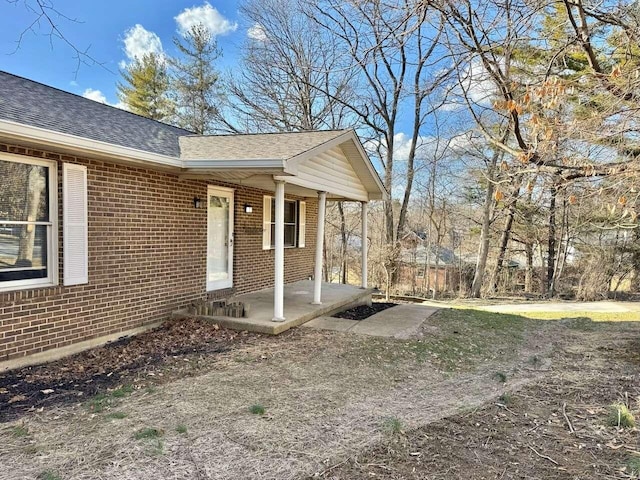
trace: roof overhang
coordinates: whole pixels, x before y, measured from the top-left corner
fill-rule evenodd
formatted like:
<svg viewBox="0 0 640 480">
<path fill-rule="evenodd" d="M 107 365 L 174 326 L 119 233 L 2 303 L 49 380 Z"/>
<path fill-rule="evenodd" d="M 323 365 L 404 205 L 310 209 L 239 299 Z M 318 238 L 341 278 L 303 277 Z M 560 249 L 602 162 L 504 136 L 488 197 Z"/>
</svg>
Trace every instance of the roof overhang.
<svg viewBox="0 0 640 480">
<path fill-rule="evenodd" d="M 149 152 L 59 132 L 0 119 L 0 138 L 35 148 L 49 147 L 58 151 L 72 155 L 83 154 L 88 156 L 113 160 L 137 166 L 146 165 L 165 170 L 176 170 L 182 168 L 182 162 L 179 158 Z"/>
<path fill-rule="evenodd" d="M 347 130 L 327 141 L 322 142 L 300 153 L 287 158 L 275 159 L 217 159 L 213 158 L 183 159 L 184 168 L 182 175 L 188 178 L 196 178 L 206 176 L 267 190 L 273 190 L 273 180 L 284 180 L 288 185 L 288 190 L 301 195 L 315 195 L 317 191 L 326 191 L 330 199 L 365 201 L 385 199 L 389 196 L 354 130 Z M 352 171 L 350 176 L 341 176 L 346 170 L 346 163 Z M 327 170 L 333 167 L 337 170 L 327 175 Z"/>
<path fill-rule="evenodd" d="M 308 197 L 318 191 L 327 191 L 329 198 L 362 201 L 385 199 L 389 196 L 355 132 L 348 130 L 299 154 L 286 158 L 222 159 L 193 159 L 172 157 L 42 128 L 0 119 L 0 139 L 31 148 L 50 148 L 57 152 L 108 160 L 127 165 L 144 166 L 174 173 L 185 178 L 213 178 L 272 191 L 274 180 L 283 180 L 290 184 L 292 193 Z M 332 167 L 331 161 L 348 163 L 354 174 L 351 178 L 341 178 L 337 171 L 327 179 L 326 170 Z M 325 168 L 324 172 L 313 168 Z M 317 160 L 323 158 L 324 165 Z"/>
</svg>

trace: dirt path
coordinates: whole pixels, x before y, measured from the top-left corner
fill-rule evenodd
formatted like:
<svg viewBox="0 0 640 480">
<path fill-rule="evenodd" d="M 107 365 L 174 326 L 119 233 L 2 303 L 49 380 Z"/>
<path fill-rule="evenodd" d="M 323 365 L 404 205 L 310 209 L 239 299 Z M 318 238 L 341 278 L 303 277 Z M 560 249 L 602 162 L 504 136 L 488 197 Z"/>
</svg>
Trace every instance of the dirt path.
<svg viewBox="0 0 640 480">
<path fill-rule="evenodd" d="M 609 406 L 615 402 L 627 403 L 637 418 L 640 407 L 640 329 L 638 324 L 578 324 L 556 330 L 556 347 L 550 359 L 548 372 L 534 381 L 521 384 L 499 399 L 471 412 L 454 415 L 404 433 L 389 435 L 383 442 L 334 469 L 324 477 L 334 479 L 463 479 L 467 480 L 494 479 L 640 479 L 640 440 L 636 429 L 626 429 L 609 425 Z"/>
<path fill-rule="evenodd" d="M 370 453 L 375 464 L 388 462 L 380 452 L 388 448 L 389 431 L 396 432 L 408 446 L 410 435 L 444 418 L 471 418 L 460 413 L 478 410 L 494 401 L 507 390 L 520 390 L 550 374 L 553 344 L 569 326 L 556 322 L 541 322 L 484 312 L 446 311 L 428 318 L 416 338 L 405 340 L 374 338 L 345 333 L 298 329 L 286 335 L 239 345 L 220 356 L 180 356 L 154 375 L 170 379 L 151 388 L 136 384 L 82 403 L 32 413 L 20 420 L 0 426 L 0 478 L 94 479 L 210 478 L 214 479 L 265 478 L 289 479 L 316 475 L 329 478 L 370 478 L 371 471 L 354 469 L 353 458 Z"/>
</svg>

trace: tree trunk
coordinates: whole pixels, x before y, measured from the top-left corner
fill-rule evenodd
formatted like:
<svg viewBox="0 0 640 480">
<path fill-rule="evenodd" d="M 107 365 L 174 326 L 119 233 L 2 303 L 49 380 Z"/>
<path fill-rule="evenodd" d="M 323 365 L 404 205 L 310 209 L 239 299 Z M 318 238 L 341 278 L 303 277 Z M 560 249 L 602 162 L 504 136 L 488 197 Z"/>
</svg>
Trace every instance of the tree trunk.
<svg viewBox="0 0 640 480">
<path fill-rule="evenodd" d="M 28 221 L 36 221 L 42 192 L 45 186 L 44 181 L 40 174 L 40 167 L 35 166 L 30 169 L 28 177 L 28 188 L 24 210 L 24 218 Z M 20 234 L 17 257 L 16 266 L 33 266 L 33 255 L 35 243 L 36 225 L 22 225 Z"/>
<path fill-rule="evenodd" d="M 386 159 L 384 167 L 384 186 L 390 197 L 389 199 L 384 201 L 385 228 L 386 244 L 392 244 L 395 240 L 394 218 L 393 209 L 393 199 L 392 195 L 393 187 L 393 150 L 394 146 L 393 131 L 387 133 L 386 137 L 387 147 Z"/>
<path fill-rule="evenodd" d="M 499 276 L 502 270 L 506 253 L 510 238 L 511 231 L 513 224 L 517 207 L 517 202 L 520 192 L 520 180 L 518 179 L 514 189 L 514 194 L 513 199 L 508 208 L 508 213 L 504 228 L 501 235 L 499 252 L 495 268 L 492 277 L 492 288 L 493 292 L 496 292 L 498 288 Z"/>
<path fill-rule="evenodd" d="M 563 198 L 563 206 L 561 228 L 560 237 L 559 235 L 560 243 L 554 269 L 553 280 L 551 288 L 551 291 L 555 293 L 558 282 L 562 275 L 568 254 L 570 237 L 569 236 L 568 211 L 566 198 Z"/>
<path fill-rule="evenodd" d="M 390 300 L 391 280 L 392 276 L 391 272 L 389 269 L 385 269 L 386 275 L 386 284 L 385 299 L 388 303 Z"/>
<path fill-rule="evenodd" d="M 550 190 L 549 220 L 548 237 L 547 273 L 546 278 L 546 295 L 550 298 L 554 296 L 554 280 L 555 268 L 556 246 L 556 215 L 557 185 L 555 179 Z"/>
<path fill-rule="evenodd" d="M 477 262 L 471 290 L 471 297 L 478 298 L 481 296 L 481 289 L 489 252 L 490 234 L 492 210 L 495 201 L 494 196 L 495 189 L 494 180 L 494 172 L 497 161 L 500 154 L 497 150 L 493 156 L 488 171 L 488 184 L 484 202 L 482 226 L 481 230 L 478 254 Z"/>
<path fill-rule="evenodd" d="M 526 242 L 525 245 L 526 265 L 525 276 L 525 280 L 524 289 L 525 293 L 532 293 L 533 273 L 533 261 L 534 255 L 532 242 Z"/>
<path fill-rule="evenodd" d="M 433 290 L 432 299 L 436 299 L 439 291 L 440 269 L 440 244 L 441 242 L 439 232 L 436 243 L 435 267 L 435 274 Z"/>
<path fill-rule="evenodd" d="M 325 235 L 325 239 L 323 243 L 323 255 L 324 259 L 323 264 L 323 270 L 324 282 L 328 282 L 330 281 L 329 276 L 330 266 L 328 260 L 327 248 L 326 233 Z"/>
<path fill-rule="evenodd" d="M 340 281 L 342 284 L 346 284 L 348 279 L 347 264 L 347 242 L 346 225 L 344 211 L 342 202 L 338 202 L 338 208 L 340 219 L 340 229 L 341 243 L 340 256 L 341 262 L 340 266 L 341 272 L 341 277 Z"/>
<path fill-rule="evenodd" d="M 630 288 L 630 292 L 640 293 L 640 224 L 634 230 L 634 237 L 635 241 L 632 242 L 633 246 L 631 261 L 633 270 L 631 279 Z"/>
</svg>

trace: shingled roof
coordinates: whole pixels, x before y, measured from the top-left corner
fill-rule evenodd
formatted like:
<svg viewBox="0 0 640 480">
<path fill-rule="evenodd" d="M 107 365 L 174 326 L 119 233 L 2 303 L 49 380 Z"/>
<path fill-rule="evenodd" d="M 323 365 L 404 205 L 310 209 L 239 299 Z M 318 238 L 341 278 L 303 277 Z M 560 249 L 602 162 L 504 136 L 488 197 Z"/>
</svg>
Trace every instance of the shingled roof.
<svg viewBox="0 0 640 480">
<path fill-rule="evenodd" d="M 346 130 L 333 130 L 331 131 L 315 131 L 255 134 L 217 135 L 193 135 L 180 138 L 181 155 L 183 159 L 201 160 L 205 159 L 214 160 L 253 160 L 257 159 L 286 160 L 294 157 L 345 134 Z"/>
<path fill-rule="evenodd" d="M 0 119 L 113 144 L 153 153 L 176 157 L 180 157 L 179 136 L 194 134 L 192 132 L 153 120 L 27 79 L 0 70 Z"/>
</svg>

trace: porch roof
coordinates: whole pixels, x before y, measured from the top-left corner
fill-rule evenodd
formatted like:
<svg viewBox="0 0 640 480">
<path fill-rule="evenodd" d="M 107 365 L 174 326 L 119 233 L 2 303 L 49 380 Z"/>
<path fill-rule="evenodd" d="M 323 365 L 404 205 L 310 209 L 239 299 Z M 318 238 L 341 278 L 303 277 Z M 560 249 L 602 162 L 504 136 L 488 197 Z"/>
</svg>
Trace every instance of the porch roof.
<svg viewBox="0 0 640 480">
<path fill-rule="evenodd" d="M 231 182 L 273 191 L 274 180 L 284 180 L 287 184 L 287 192 L 304 196 L 314 195 L 318 191 L 326 191 L 330 198 L 366 201 L 385 198 L 386 192 L 377 173 L 353 130 L 334 130 L 279 133 L 228 135 L 193 135 L 180 137 L 181 158 L 183 162 L 183 175 L 189 177 L 207 176 Z"/>
</svg>

